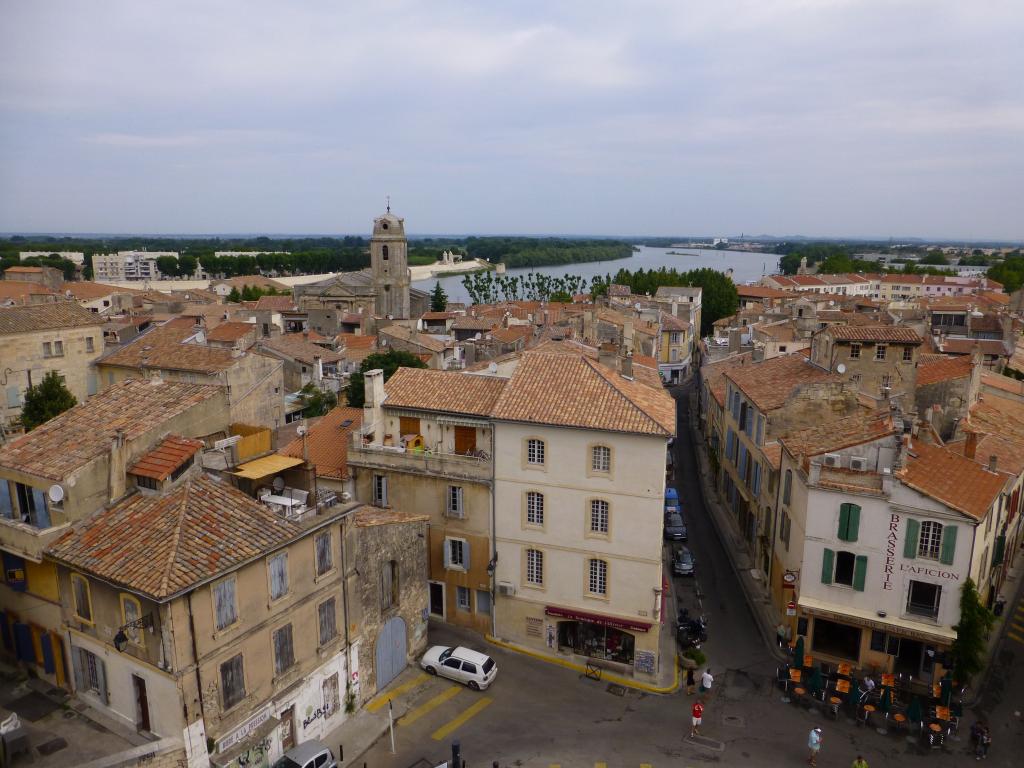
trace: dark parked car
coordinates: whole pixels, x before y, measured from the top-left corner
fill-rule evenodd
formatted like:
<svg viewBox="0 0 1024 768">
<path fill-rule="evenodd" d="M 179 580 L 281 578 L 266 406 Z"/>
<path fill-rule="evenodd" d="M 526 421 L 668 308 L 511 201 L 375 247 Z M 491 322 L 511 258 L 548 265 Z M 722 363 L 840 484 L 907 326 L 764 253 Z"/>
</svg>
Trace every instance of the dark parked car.
<svg viewBox="0 0 1024 768">
<path fill-rule="evenodd" d="M 686 526 L 681 515 L 677 513 L 666 515 L 664 527 L 664 538 L 671 541 L 686 541 L 688 537 Z"/>
<path fill-rule="evenodd" d="M 672 570 L 675 575 L 684 576 L 692 576 L 695 572 L 695 561 L 690 550 L 686 547 L 682 547 L 675 555 L 672 562 Z"/>
</svg>

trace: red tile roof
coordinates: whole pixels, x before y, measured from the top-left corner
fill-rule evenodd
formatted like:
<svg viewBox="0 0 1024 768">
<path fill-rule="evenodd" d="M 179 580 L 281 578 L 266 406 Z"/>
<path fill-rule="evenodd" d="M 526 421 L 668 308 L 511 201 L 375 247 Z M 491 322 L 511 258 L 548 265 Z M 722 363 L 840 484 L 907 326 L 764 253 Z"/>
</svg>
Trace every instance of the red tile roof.
<svg viewBox="0 0 1024 768">
<path fill-rule="evenodd" d="M 799 355 L 786 355 L 761 362 L 733 367 L 725 372 L 725 377 L 731 380 L 763 413 L 782 407 L 794 391 L 802 385 L 830 381 L 839 381 L 839 378 L 813 365 L 805 358 Z"/>
<path fill-rule="evenodd" d="M 972 371 L 972 360 L 970 356 L 963 355 L 961 356 L 935 356 L 919 362 L 917 374 L 917 386 L 925 386 L 948 380 L 969 377 Z"/>
<path fill-rule="evenodd" d="M 88 326 L 100 326 L 105 323 L 105 319 L 73 302 L 59 301 L 61 302 L 22 305 L 7 307 L 0 307 L 0 335 L 27 333 L 36 331 Z"/>
<path fill-rule="evenodd" d="M 268 296 L 262 296 L 257 300 L 255 308 L 258 310 L 283 311 L 291 311 L 295 309 L 296 305 L 294 299 L 290 296 L 266 295 Z"/>
<path fill-rule="evenodd" d="M 878 412 L 858 412 L 852 415 L 808 428 L 794 431 L 780 438 L 780 442 L 795 457 L 811 457 L 871 442 L 896 433 L 892 418 L 888 410 Z"/>
<path fill-rule="evenodd" d="M 335 342 L 343 347 L 347 350 L 354 350 L 361 349 L 368 350 L 376 348 L 377 342 L 376 336 L 369 335 L 342 333 L 335 335 Z"/>
<path fill-rule="evenodd" d="M 843 325 L 839 326 L 832 326 L 822 332 L 832 335 L 836 340 L 878 342 L 891 342 L 909 344 L 920 344 L 923 340 L 915 331 L 907 327 L 885 325 L 865 326 Z"/>
<path fill-rule="evenodd" d="M 163 495 L 135 494 L 124 501 L 77 524 L 48 550 L 50 557 L 75 569 L 162 602 L 288 543 L 302 533 L 303 527 L 276 514 L 264 505 L 226 483 L 204 474 Z"/>
<path fill-rule="evenodd" d="M 489 416 L 508 380 L 501 378 L 427 369 L 399 368 L 385 384 L 386 399 L 383 406 L 482 416 Z"/>
<path fill-rule="evenodd" d="M 246 336 L 247 334 L 255 332 L 256 326 L 252 323 L 233 321 L 228 321 L 221 324 L 206 334 L 207 341 L 230 342 L 234 342 Z"/>
<path fill-rule="evenodd" d="M 170 435 L 151 451 L 144 455 L 127 471 L 131 474 L 151 478 L 158 481 L 163 481 L 203 447 L 202 441 L 174 435 Z"/>
<path fill-rule="evenodd" d="M 327 413 L 309 429 L 305 437 L 297 437 L 278 453 L 295 458 L 303 458 L 305 451 L 309 461 L 315 465 L 317 476 L 333 479 L 344 480 L 348 478 L 347 453 L 350 433 L 361 426 L 363 413 L 361 409 L 346 407 L 337 407 Z"/>
<path fill-rule="evenodd" d="M 989 509 L 1004 487 L 1005 478 L 999 474 L 990 472 L 977 463 L 945 448 L 918 441 L 913 443 L 907 454 L 906 465 L 895 473 L 906 485 L 942 503 L 977 520 L 984 519 Z"/>
<path fill-rule="evenodd" d="M 209 374 L 218 373 L 232 367 L 238 362 L 230 349 L 183 342 L 194 334 L 189 327 L 179 327 L 164 325 L 151 330 L 99 361 L 99 364 L 140 369 L 162 369 L 191 371 Z"/>
</svg>

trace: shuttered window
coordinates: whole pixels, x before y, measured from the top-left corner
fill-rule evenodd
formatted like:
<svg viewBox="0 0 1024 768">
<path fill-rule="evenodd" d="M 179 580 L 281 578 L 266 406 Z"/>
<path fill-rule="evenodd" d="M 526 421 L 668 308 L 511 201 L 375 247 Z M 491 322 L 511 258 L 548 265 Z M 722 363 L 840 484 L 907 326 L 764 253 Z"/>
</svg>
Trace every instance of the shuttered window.
<svg viewBox="0 0 1024 768">
<path fill-rule="evenodd" d="M 864 555 L 858 555 L 855 561 L 853 586 L 855 590 L 864 592 L 867 569 L 867 564 L 868 558 Z"/>
<path fill-rule="evenodd" d="M 332 570 L 333 566 L 333 562 L 331 542 L 331 535 L 329 531 L 317 535 L 315 539 L 316 575 L 320 576 Z"/>
<path fill-rule="evenodd" d="M 941 546 L 943 526 L 939 523 L 932 521 L 926 521 L 920 524 L 920 531 L 917 549 L 917 556 L 930 559 L 939 559 Z"/>
<path fill-rule="evenodd" d="M 268 562 L 268 566 L 270 582 L 270 595 L 272 600 L 280 599 L 288 593 L 288 574 L 287 553 L 285 552 L 272 556 Z"/>
<path fill-rule="evenodd" d="M 214 601 L 215 617 L 215 625 L 217 630 L 222 630 L 232 625 L 237 621 L 236 586 L 235 578 L 231 577 L 213 585 L 212 589 Z"/>
<path fill-rule="evenodd" d="M 943 527 L 940 557 L 940 563 L 947 565 L 952 565 L 955 558 L 955 554 L 957 531 L 957 527 L 952 525 L 947 525 Z"/>
<path fill-rule="evenodd" d="M 295 662 L 292 637 L 292 624 L 287 624 L 273 632 L 274 661 L 275 665 L 275 676 L 281 675 L 293 666 Z"/>
<path fill-rule="evenodd" d="M 917 554 L 920 526 L 919 521 L 908 518 L 904 544 L 904 558 L 909 559 L 915 558 Z"/>
<path fill-rule="evenodd" d="M 70 578 L 72 586 L 75 615 L 81 620 L 88 622 L 92 622 L 92 611 L 90 590 L 88 582 L 86 578 L 78 574 L 72 574 Z"/>
<path fill-rule="evenodd" d="M 837 537 L 843 541 L 856 542 L 858 538 L 859 528 L 859 518 L 861 509 L 858 505 L 850 503 L 843 503 L 840 507 L 839 523 Z"/>
<path fill-rule="evenodd" d="M 319 643 L 320 647 L 325 645 L 335 638 L 337 633 L 336 624 L 336 606 L 335 601 L 333 598 L 321 603 L 318 607 Z"/>
<path fill-rule="evenodd" d="M 392 560 L 382 564 L 381 577 L 381 606 L 382 610 L 387 610 L 398 604 L 399 592 L 399 578 L 398 565 L 397 561 Z"/>
<path fill-rule="evenodd" d="M 831 584 L 833 579 L 834 562 L 835 558 L 835 553 L 832 549 L 824 548 L 823 553 L 821 576 L 821 580 L 823 584 Z"/>
<path fill-rule="evenodd" d="M 221 664 L 220 668 L 222 703 L 223 710 L 229 710 L 245 698 L 245 687 L 243 669 L 243 654 L 238 655 Z"/>
<path fill-rule="evenodd" d="M 788 505 L 791 503 L 792 485 L 792 470 L 787 469 L 784 480 L 783 493 L 783 503 Z"/>
</svg>

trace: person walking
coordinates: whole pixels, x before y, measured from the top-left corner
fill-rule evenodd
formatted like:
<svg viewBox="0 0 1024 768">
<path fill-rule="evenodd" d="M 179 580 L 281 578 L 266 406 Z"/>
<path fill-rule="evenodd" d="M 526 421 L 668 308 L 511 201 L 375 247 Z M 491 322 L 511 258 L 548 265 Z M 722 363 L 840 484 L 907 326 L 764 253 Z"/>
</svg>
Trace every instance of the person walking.
<svg viewBox="0 0 1024 768">
<path fill-rule="evenodd" d="M 692 738 L 698 735 L 699 728 L 702 723 L 702 718 L 704 707 L 701 699 L 699 699 L 693 704 L 692 711 L 691 732 L 690 737 Z"/>
<path fill-rule="evenodd" d="M 695 686 L 696 686 L 693 666 L 686 669 L 686 691 L 688 696 L 692 696 L 695 692 Z"/>
<path fill-rule="evenodd" d="M 822 731 L 820 727 L 816 727 L 809 733 L 808 744 L 809 753 L 808 760 L 808 764 L 812 766 L 816 766 L 816 761 L 822 742 Z"/>
<path fill-rule="evenodd" d="M 700 689 L 701 693 L 710 693 L 714 679 L 710 671 L 710 667 L 702 674 Z"/>
<path fill-rule="evenodd" d="M 851 768 L 868 768 L 868 764 L 866 760 L 859 754 L 856 759 L 852 762 Z"/>
</svg>

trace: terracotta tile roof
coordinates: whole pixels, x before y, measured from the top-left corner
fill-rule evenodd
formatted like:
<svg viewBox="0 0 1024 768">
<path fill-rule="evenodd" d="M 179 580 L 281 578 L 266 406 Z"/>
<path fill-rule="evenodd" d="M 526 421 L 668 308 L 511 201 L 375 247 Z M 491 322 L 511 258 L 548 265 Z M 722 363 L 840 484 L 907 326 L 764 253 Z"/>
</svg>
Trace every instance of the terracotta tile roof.
<svg viewBox="0 0 1024 768">
<path fill-rule="evenodd" d="M 802 385 L 828 381 L 839 381 L 839 378 L 809 363 L 807 359 L 798 355 L 786 355 L 757 363 L 733 367 L 725 372 L 725 376 L 729 379 L 764 413 L 783 406 L 792 393 Z"/>
<path fill-rule="evenodd" d="M 366 316 L 361 313 L 355 312 L 345 312 L 340 315 L 340 320 L 343 324 L 354 325 L 362 325 L 366 317 Z"/>
<path fill-rule="evenodd" d="M 138 494 L 77 524 L 48 550 L 50 556 L 62 563 L 159 601 L 165 601 L 210 579 L 228 572 L 251 559 L 272 551 L 301 535 L 303 527 L 278 515 L 259 502 L 224 482 L 205 475 L 201 475 L 160 496 Z"/>
<path fill-rule="evenodd" d="M 236 364 L 237 360 L 230 349 L 182 342 L 194 334 L 192 330 L 164 325 L 151 330 L 100 360 L 98 364 L 139 369 L 161 369 L 191 371 L 210 374 L 224 371 Z"/>
<path fill-rule="evenodd" d="M 361 426 L 363 413 L 361 409 L 346 407 L 337 407 L 325 414 L 316 424 L 309 428 L 304 441 L 303 437 L 297 437 L 278 453 L 295 458 L 303 458 L 305 449 L 309 461 L 315 465 L 317 476 L 345 481 L 349 475 L 347 467 L 347 453 L 350 433 Z"/>
<path fill-rule="evenodd" d="M 255 310 L 285 311 L 291 311 L 296 309 L 296 305 L 294 299 L 290 296 L 268 295 L 270 296 L 262 296 L 257 300 Z"/>
<path fill-rule="evenodd" d="M 634 366 L 642 366 L 657 370 L 658 364 L 657 359 L 651 356 L 633 354 L 633 362 Z"/>
<path fill-rule="evenodd" d="M 393 407 L 481 416 L 489 416 L 507 383 L 507 379 L 448 371 L 408 368 L 400 368 L 385 384 L 386 397 L 384 407 Z"/>
<path fill-rule="evenodd" d="M 843 325 L 827 327 L 823 332 L 832 335 L 836 340 L 851 341 L 884 342 L 891 342 L 909 344 L 921 344 L 922 338 L 912 329 L 907 327 L 883 325 L 864 326 Z"/>
<path fill-rule="evenodd" d="M 983 290 L 976 292 L 975 296 L 981 300 L 990 303 L 1000 305 L 1008 305 L 1010 302 L 1010 296 L 1001 292 Z"/>
<path fill-rule="evenodd" d="M 675 401 L 661 387 L 655 388 L 624 377 L 582 354 L 572 355 L 533 351 L 524 353 L 494 408 L 494 418 L 500 420 L 578 427 L 588 429 L 661 435 L 675 435 L 676 420 Z"/>
<path fill-rule="evenodd" d="M 420 318 L 426 321 L 433 320 L 445 320 L 457 317 L 456 313 L 444 311 L 436 312 L 438 311 L 429 311 L 424 313 Z"/>
<path fill-rule="evenodd" d="M 205 335 L 208 341 L 229 342 L 237 341 L 249 334 L 255 332 L 256 328 L 255 324 L 251 323 L 235 321 L 227 321 L 219 325 Z"/>
<path fill-rule="evenodd" d="M 89 281 L 74 281 L 62 283 L 61 291 L 70 291 L 75 300 L 93 300 L 107 297 L 113 294 L 137 294 L 141 292 L 136 289 L 121 287 Z"/>
<path fill-rule="evenodd" d="M 357 527 L 371 527 L 381 525 L 421 522 L 429 522 L 430 519 L 428 515 L 410 513 L 398 511 L 394 509 L 385 509 L 373 506 L 363 505 L 358 508 L 354 514 L 354 521 Z"/>
<path fill-rule="evenodd" d="M 971 355 L 977 345 L 985 355 L 1006 356 L 1010 353 L 1002 340 L 994 339 L 953 338 L 947 337 L 938 344 L 940 350 L 944 353 L 962 355 Z"/>
<path fill-rule="evenodd" d="M 369 350 L 376 349 L 377 344 L 377 340 L 375 336 L 369 335 L 342 333 L 335 335 L 335 341 L 339 346 L 343 346 L 345 350 Z"/>
<path fill-rule="evenodd" d="M 969 417 L 970 428 L 975 431 L 1000 435 L 1024 443 L 1024 403 L 990 393 L 985 393 L 984 399 L 980 400 L 971 407 Z"/>
<path fill-rule="evenodd" d="M 293 333 L 262 340 L 259 345 L 264 348 L 306 364 L 311 365 L 315 363 L 314 357 L 320 357 L 323 363 L 333 363 L 345 359 L 343 354 L 332 351 L 305 338 L 302 333 Z"/>
<path fill-rule="evenodd" d="M 20 274 L 33 274 L 42 273 L 43 268 L 30 266 L 12 266 L 4 270 L 5 273 Z"/>
<path fill-rule="evenodd" d="M 671 314 L 667 312 L 660 312 L 661 329 L 667 331 L 685 331 L 689 330 L 690 324 L 688 320 Z"/>
<path fill-rule="evenodd" d="M 166 321 L 161 325 L 164 327 L 188 330 L 190 331 L 195 328 L 196 324 L 195 318 L 191 317 L 179 316 Z M 134 325 L 135 323 L 130 320 L 122 324 L 124 325 Z M 153 320 L 153 315 L 146 315 L 147 319 Z"/>
<path fill-rule="evenodd" d="M 918 441 L 913 443 L 907 454 L 904 467 L 896 472 L 897 476 L 908 486 L 944 504 L 977 520 L 984 519 L 989 509 L 1004 487 L 1005 478 L 999 474 L 989 472 L 976 462 L 945 448 Z"/>
<path fill-rule="evenodd" d="M 794 298 L 798 295 L 796 293 L 766 286 L 754 285 L 737 285 L 736 287 L 739 298 Z"/>
<path fill-rule="evenodd" d="M 981 384 L 985 386 L 1019 396 L 1024 396 L 1024 382 L 986 370 L 981 371 Z M 963 356 L 955 359 L 964 360 Z"/>
<path fill-rule="evenodd" d="M 917 386 L 927 386 L 938 382 L 961 378 L 970 377 L 972 370 L 972 360 L 970 356 L 963 355 L 961 356 L 930 356 L 930 359 L 919 361 L 917 372 Z"/>
<path fill-rule="evenodd" d="M 862 411 L 846 417 L 834 420 L 808 428 L 794 431 L 781 437 L 780 441 L 794 457 L 811 457 L 871 442 L 896 433 L 892 418 L 888 411 L 866 412 Z"/>
<path fill-rule="evenodd" d="M 33 304 L 21 306 L 0 307 L 0 335 L 27 333 L 36 331 L 88 326 L 101 326 L 105 319 L 73 302 L 62 301 L 54 303 Z"/>
<path fill-rule="evenodd" d="M 1008 474 L 1015 477 L 1024 472 L 1024 442 L 994 434 L 982 434 L 977 439 L 974 462 L 987 467 L 992 456 L 996 456 L 996 468 L 999 473 Z M 960 455 L 965 455 L 966 441 L 962 439 L 957 441 L 945 444 L 948 449 Z"/>
<path fill-rule="evenodd" d="M 435 353 L 443 352 L 447 345 L 442 341 L 429 334 L 416 332 L 403 326 L 396 325 L 392 325 L 379 330 L 378 335 L 387 338 L 397 339 L 413 345 L 417 346 Z"/>
<path fill-rule="evenodd" d="M 37 296 L 42 295 L 54 297 L 58 295 L 55 291 L 39 283 L 29 281 L 7 280 L 0 280 L 0 300 L 8 299 L 20 302 L 25 302 L 32 296 Z"/>
<path fill-rule="evenodd" d="M 471 316 L 459 316 L 453 321 L 452 328 L 458 330 L 487 331 L 493 329 L 497 324 L 497 320 Z M 504 310 L 498 310 L 495 314 L 502 317 L 504 314 Z"/>
<path fill-rule="evenodd" d="M 773 469 L 777 471 L 781 468 L 781 463 L 782 445 L 778 441 L 762 445 L 761 450 L 767 460 Z"/>
<path fill-rule="evenodd" d="M 526 340 L 532 337 L 534 329 L 530 326 L 511 326 L 507 328 L 501 327 L 493 329 L 489 334 L 496 340 L 503 343 L 513 343 L 519 340 Z"/>
<path fill-rule="evenodd" d="M 724 374 L 733 368 L 752 364 L 752 354 L 748 352 L 727 357 L 718 361 L 704 364 L 700 370 L 701 377 L 706 383 L 709 391 L 719 405 L 724 408 L 727 389 Z"/>
<path fill-rule="evenodd" d="M 118 429 L 123 429 L 128 442 L 158 425 L 217 395 L 223 396 L 223 389 L 217 386 L 189 384 L 165 381 L 154 382 L 131 379 L 103 390 L 83 403 L 57 416 L 28 433 L 0 446 L 0 466 L 59 481 L 99 456 L 109 452 Z"/>
<path fill-rule="evenodd" d="M 168 477 L 188 459 L 196 454 L 203 446 L 202 441 L 173 435 L 169 435 L 155 448 L 143 456 L 127 471 L 131 474 L 151 478 L 158 481 L 162 481 Z"/>
</svg>

